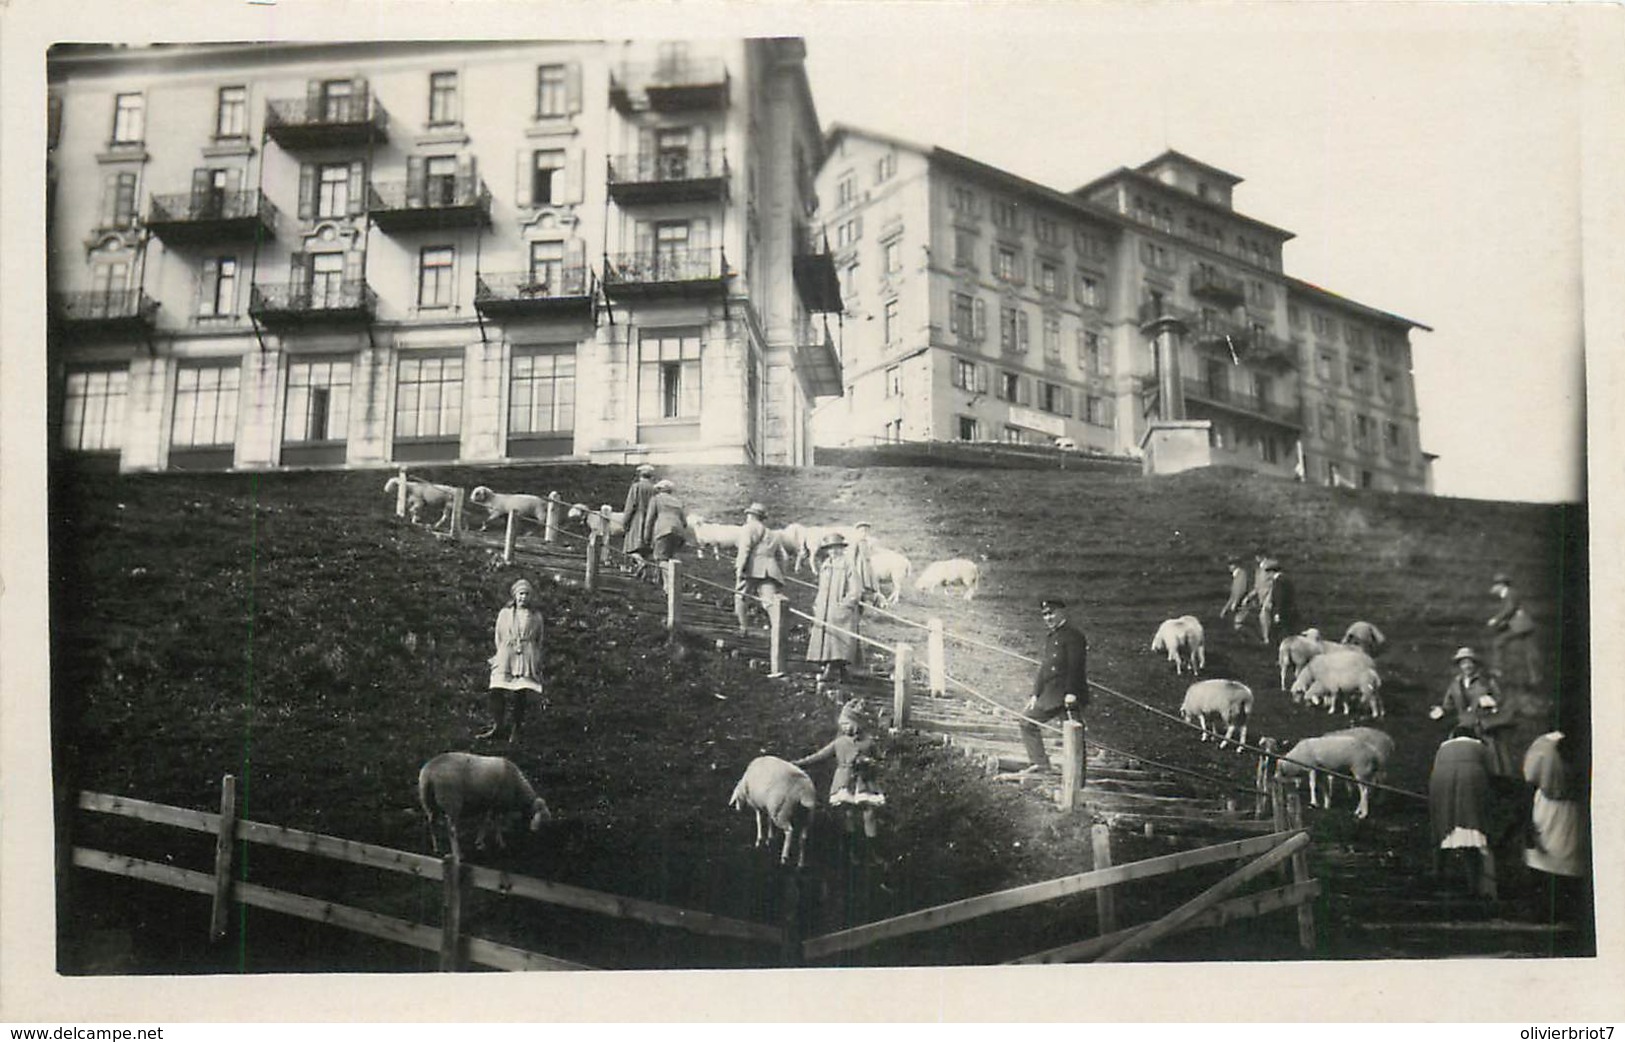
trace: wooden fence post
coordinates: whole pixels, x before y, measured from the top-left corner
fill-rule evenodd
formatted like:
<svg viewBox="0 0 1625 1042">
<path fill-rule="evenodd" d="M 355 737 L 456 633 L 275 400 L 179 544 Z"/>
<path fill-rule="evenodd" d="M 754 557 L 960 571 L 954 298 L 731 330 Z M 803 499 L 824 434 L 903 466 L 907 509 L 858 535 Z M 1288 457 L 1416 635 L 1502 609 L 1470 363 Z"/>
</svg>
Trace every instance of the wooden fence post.
<svg viewBox="0 0 1625 1042">
<path fill-rule="evenodd" d="M 464 488 L 458 487 L 455 491 L 452 508 L 451 529 L 451 536 L 454 541 L 460 539 L 463 525 L 463 515 L 465 492 Z"/>
<path fill-rule="evenodd" d="M 1114 887 L 1107 886 L 1097 889 L 1096 894 L 1098 927 L 1101 934 L 1116 932 L 1117 918 Z M 1097 823 L 1092 826 L 1091 835 L 1093 854 L 1093 870 L 1098 871 L 1110 868 L 1112 864 L 1109 826 L 1103 823 Z"/>
<path fill-rule="evenodd" d="M 945 634 L 943 621 L 939 618 L 930 618 L 928 622 L 928 647 L 927 652 L 929 676 L 929 689 L 932 696 L 939 697 L 946 694 Z"/>
<path fill-rule="evenodd" d="M 1283 779 L 1277 777 L 1270 780 L 1270 793 L 1273 827 L 1275 832 L 1284 832 L 1290 828 L 1287 815 L 1287 805 L 1285 797 L 1287 786 Z M 1290 865 L 1283 864 L 1280 870 L 1281 877 L 1284 881 L 1290 877 Z"/>
<path fill-rule="evenodd" d="M 232 774 L 223 775 L 219 828 L 217 834 L 213 902 L 211 914 L 210 941 L 218 941 L 226 936 L 232 897 L 232 868 L 236 823 L 236 779 Z"/>
<path fill-rule="evenodd" d="M 1313 902 L 1306 899 L 1297 905 L 1300 946 L 1308 953 L 1316 950 L 1316 935 Z M 1307 884 L 1310 880 L 1307 851 L 1307 846 L 1294 853 L 1290 863 L 1294 884 Z M 1295 788 L 1286 795 L 1287 810 L 1286 815 L 1289 828 L 1303 829 L 1303 812 L 1299 793 Z"/>
<path fill-rule="evenodd" d="M 908 719 L 909 701 L 910 675 L 912 664 L 912 648 L 907 643 L 897 643 L 894 653 L 893 680 L 893 727 L 899 729 L 905 727 Z"/>
<path fill-rule="evenodd" d="M 443 881 L 441 919 L 442 927 L 439 967 L 441 972 L 455 972 L 459 969 L 462 893 L 460 860 L 454 853 L 448 853 L 442 860 Z"/>
<path fill-rule="evenodd" d="M 549 492 L 547 500 L 546 516 L 543 539 L 545 544 L 552 544 L 556 541 L 559 527 L 558 513 L 562 501 L 556 490 Z"/>
<path fill-rule="evenodd" d="M 588 537 L 585 565 L 584 587 L 589 591 L 594 591 L 597 587 L 600 544 L 600 537 L 598 531 L 591 531 Z"/>
<path fill-rule="evenodd" d="M 788 599 L 783 593 L 777 593 L 766 604 L 770 622 L 769 677 L 780 677 L 784 675 L 784 631 L 783 627 L 784 607 Z"/>
<path fill-rule="evenodd" d="M 405 467 L 399 468 L 396 508 L 396 517 L 406 517 L 407 487 L 407 471 Z"/>
<path fill-rule="evenodd" d="M 1063 742 L 1062 775 L 1060 798 L 1060 810 L 1070 813 L 1079 803 L 1084 781 L 1085 759 L 1085 747 L 1083 739 L 1083 724 L 1074 720 L 1067 720 L 1062 727 Z"/>
<path fill-rule="evenodd" d="M 503 560 L 505 564 L 511 564 L 515 539 L 515 533 L 517 525 L 517 514 L 511 510 L 507 515 L 507 521 L 504 540 Z"/>
<path fill-rule="evenodd" d="M 785 880 L 781 896 L 784 906 L 782 915 L 783 931 L 782 961 L 785 966 L 796 967 L 803 965 L 804 959 L 803 951 L 804 933 L 799 873 L 786 865 L 782 876 Z"/>
<path fill-rule="evenodd" d="M 674 558 L 661 563 L 665 587 L 667 612 L 666 617 L 666 627 L 669 632 L 674 634 L 678 629 L 681 598 L 680 593 L 680 563 Z"/>
</svg>

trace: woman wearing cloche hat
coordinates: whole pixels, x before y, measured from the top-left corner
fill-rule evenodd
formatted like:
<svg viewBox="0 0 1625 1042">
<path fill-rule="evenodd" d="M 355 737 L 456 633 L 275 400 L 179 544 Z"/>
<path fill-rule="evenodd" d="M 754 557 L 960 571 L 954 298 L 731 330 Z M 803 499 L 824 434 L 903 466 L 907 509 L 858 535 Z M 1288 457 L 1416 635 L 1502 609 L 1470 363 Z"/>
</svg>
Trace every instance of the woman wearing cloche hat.
<svg viewBox="0 0 1625 1042">
<path fill-rule="evenodd" d="M 853 557 L 846 553 L 847 542 L 839 532 L 831 532 L 821 539 L 814 562 L 819 577 L 806 656 L 808 661 L 823 664 L 822 680 L 844 680 L 848 664 L 858 664 L 861 660 L 858 637 L 859 607 L 864 590 L 857 575 Z"/>
<path fill-rule="evenodd" d="M 1515 722 L 1513 714 L 1502 706 L 1500 692 L 1493 678 L 1483 668 L 1477 653 L 1471 647 L 1460 647 L 1453 657 L 1457 672 L 1451 681 L 1439 705 L 1433 706 L 1428 715 L 1433 719 L 1440 719 L 1448 712 L 1456 713 L 1456 725 L 1467 729 L 1486 743 L 1493 761 L 1492 774 L 1503 777 L 1515 776 L 1516 766 L 1505 736 L 1509 725 Z"/>
<path fill-rule="evenodd" d="M 481 739 L 492 738 L 506 725 L 510 726 L 507 737 L 509 742 L 517 741 L 521 731 L 525 707 L 526 692 L 542 693 L 541 673 L 543 622 L 539 608 L 534 603 L 535 591 L 528 579 L 520 578 L 510 586 L 510 601 L 500 610 L 495 625 L 495 652 L 489 660 L 490 668 L 488 703 L 493 720 L 491 726 L 476 736 Z"/>
</svg>

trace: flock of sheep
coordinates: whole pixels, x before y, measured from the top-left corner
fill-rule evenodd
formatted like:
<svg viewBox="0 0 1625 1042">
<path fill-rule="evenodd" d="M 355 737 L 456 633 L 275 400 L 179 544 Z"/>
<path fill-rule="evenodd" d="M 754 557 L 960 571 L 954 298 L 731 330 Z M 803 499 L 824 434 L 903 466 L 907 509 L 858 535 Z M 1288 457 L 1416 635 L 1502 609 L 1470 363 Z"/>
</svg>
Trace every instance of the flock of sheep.
<svg viewBox="0 0 1625 1042">
<path fill-rule="evenodd" d="M 1341 710 L 1347 716 L 1358 704 L 1371 719 L 1382 718 L 1381 677 L 1373 660 L 1387 640 L 1378 628 L 1369 622 L 1357 621 L 1349 626 L 1340 642 L 1327 642 L 1316 627 L 1283 638 L 1276 649 L 1281 690 L 1289 692 L 1294 704 L 1324 705 L 1328 714 Z M 1317 774 L 1335 772 L 1357 778 L 1360 800 L 1355 816 L 1363 819 L 1369 812 L 1369 785 L 1379 783 L 1394 747 L 1391 737 L 1376 728 L 1362 725 L 1299 741 L 1275 764 L 1278 774 L 1289 779 L 1308 774 L 1311 803 L 1320 791 L 1329 807 L 1332 774 L 1326 774 L 1325 786 L 1317 786 Z M 1207 679 L 1191 683 L 1178 710 L 1183 721 L 1200 728 L 1204 743 L 1210 734 L 1219 735 L 1219 749 L 1235 739 L 1238 753 L 1244 750 L 1255 697 L 1248 685 L 1229 679 Z M 1203 627 L 1198 617 L 1187 615 L 1163 621 L 1154 635 L 1150 649 L 1167 655 L 1178 675 L 1199 673 L 1206 665 Z M 1273 739 L 1263 739 L 1258 747 L 1267 753 L 1279 754 Z M 1265 756 L 1260 760 L 1260 788 L 1265 779 Z"/>
</svg>

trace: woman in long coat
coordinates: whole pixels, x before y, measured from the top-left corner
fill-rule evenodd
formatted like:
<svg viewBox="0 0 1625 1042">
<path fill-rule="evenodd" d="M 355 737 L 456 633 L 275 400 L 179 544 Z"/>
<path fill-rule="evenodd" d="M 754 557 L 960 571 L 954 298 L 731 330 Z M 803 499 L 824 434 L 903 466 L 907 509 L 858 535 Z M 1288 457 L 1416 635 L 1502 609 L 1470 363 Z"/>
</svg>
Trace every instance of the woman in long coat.
<svg viewBox="0 0 1625 1042">
<path fill-rule="evenodd" d="M 1464 872 L 1470 891 L 1491 899 L 1497 898 L 1495 858 L 1490 843 L 1491 823 L 1490 791 L 1491 757 L 1486 745 L 1467 726 L 1457 725 L 1437 750 L 1429 779 L 1429 809 L 1436 869 L 1441 855 L 1463 850 L 1468 858 Z"/>
<path fill-rule="evenodd" d="M 858 638 L 859 610 L 863 589 L 851 557 L 845 553 L 846 541 L 837 533 L 832 533 L 823 539 L 817 551 L 819 580 L 806 656 L 808 661 L 822 663 L 824 679 L 845 678 L 847 664 L 861 661 Z"/>
<path fill-rule="evenodd" d="M 1455 712 L 1457 725 L 1468 729 L 1487 744 L 1492 775 L 1499 778 L 1514 779 L 1517 775 L 1517 765 L 1510 745 L 1511 733 L 1516 723 L 1516 717 L 1510 706 L 1503 705 L 1501 694 L 1492 676 L 1482 670 L 1482 665 L 1474 651 L 1464 646 L 1454 656 L 1457 671 L 1438 706 L 1436 718 L 1447 712 Z"/>
<path fill-rule="evenodd" d="M 476 736 L 481 739 L 494 737 L 511 718 L 508 742 L 516 741 L 520 734 L 524 714 L 526 692 L 543 693 L 541 667 L 543 622 L 540 610 L 532 606 L 534 588 L 528 580 L 521 578 L 511 585 L 509 603 L 500 610 L 494 628 L 495 652 L 489 660 L 490 668 L 488 701 L 493 721 L 490 727 Z"/>
</svg>

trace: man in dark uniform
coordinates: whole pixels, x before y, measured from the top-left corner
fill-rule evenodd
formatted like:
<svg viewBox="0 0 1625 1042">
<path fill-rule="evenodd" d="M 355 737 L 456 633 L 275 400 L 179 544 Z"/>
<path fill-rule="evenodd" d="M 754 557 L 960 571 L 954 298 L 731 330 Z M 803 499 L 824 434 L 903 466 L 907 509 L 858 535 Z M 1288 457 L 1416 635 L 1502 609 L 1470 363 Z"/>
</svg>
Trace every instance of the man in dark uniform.
<svg viewBox="0 0 1625 1042">
<path fill-rule="evenodd" d="M 1511 576 L 1503 572 L 1494 576 L 1490 592 L 1501 601 L 1501 608 L 1486 624 L 1495 634 L 1492 645 L 1491 671 L 1509 684 L 1514 682 L 1514 666 L 1520 675 L 1515 679 L 1524 681 L 1531 689 L 1539 684 L 1539 669 L 1535 638 L 1535 623 L 1514 590 Z"/>
<path fill-rule="evenodd" d="M 1023 773 L 1054 773 L 1038 725 L 1064 714 L 1081 713 L 1088 703 L 1090 696 L 1087 679 L 1087 641 L 1084 634 L 1067 621 L 1065 600 L 1055 597 L 1046 597 L 1040 601 L 1041 613 L 1049 629 L 1031 697 L 1026 704 L 1019 726 L 1030 765 Z"/>
</svg>

